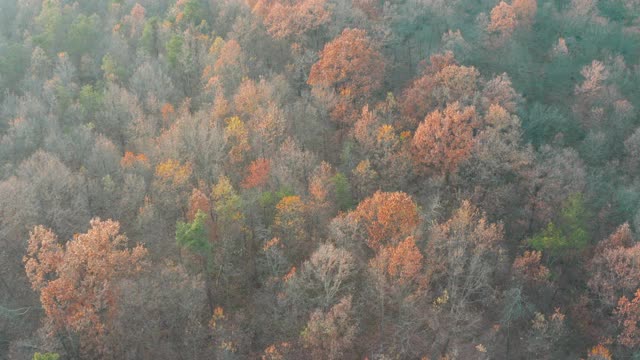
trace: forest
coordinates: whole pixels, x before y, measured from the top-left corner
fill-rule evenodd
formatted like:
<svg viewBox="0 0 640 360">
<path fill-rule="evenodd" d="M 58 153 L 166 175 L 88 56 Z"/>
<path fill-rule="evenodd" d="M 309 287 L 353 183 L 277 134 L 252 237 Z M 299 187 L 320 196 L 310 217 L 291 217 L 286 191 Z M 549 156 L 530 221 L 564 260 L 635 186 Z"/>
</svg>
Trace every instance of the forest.
<svg viewBox="0 0 640 360">
<path fill-rule="evenodd" d="M 340 359 L 387 360 L 640 359 L 640 0 L 0 0 L 0 360 L 49 360 Z"/>
</svg>

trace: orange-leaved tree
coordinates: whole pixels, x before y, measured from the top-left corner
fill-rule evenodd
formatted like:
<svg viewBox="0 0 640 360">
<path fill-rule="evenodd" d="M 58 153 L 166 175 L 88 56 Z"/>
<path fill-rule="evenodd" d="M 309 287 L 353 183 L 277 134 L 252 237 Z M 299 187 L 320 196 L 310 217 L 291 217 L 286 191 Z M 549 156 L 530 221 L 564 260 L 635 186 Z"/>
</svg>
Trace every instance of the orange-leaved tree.
<svg viewBox="0 0 640 360">
<path fill-rule="evenodd" d="M 617 307 L 614 312 L 619 324 L 622 328 L 617 340 L 622 345 L 629 348 L 637 348 L 640 344 L 640 328 L 637 326 L 640 321 L 640 289 L 636 291 L 635 295 L 631 300 L 624 296 L 619 299 Z"/>
<path fill-rule="evenodd" d="M 268 182 L 271 169 L 271 164 L 269 159 L 260 158 L 253 161 L 247 168 L 247 172 L 246 176 L 243 180 L 241 186 L 246 189 L 249 189 L 263 186 Z"/>
<path fill-rule="evenodd" d="M 118 281 L 130 277 L 143 270 L 146 265 L 145 259 L 147 251 L 141 244 L 129 250 L 127 237 L 119 233 L 120 227 L 118 222 L 110 220 L 102 221 L 96 217 L 89 222 L 91 226 L 87 233 L 75 235 L 73 239 L 64 244 L 60 243 L 57 237 L 51 230 L 37 225 L 30 234 L 28 245 L 28 252 L 24 259 L 26 272 L 32 286 L 39 294 L 51 335 L 58 337 L 69 351 L 81 352 L 89 356 L 98 356 L 108 350 L 105 345 L 118 304 Z M 71 333 L 79 337 L 79 348 L 72 349 Z"/>
<path fill-rule="evenodd" d="M 382 192 L 378 191 L 372 196 L 362 201 L 355 210 L 348 214 L 352 219 L 363 225 L 366 231 L 367 237 L 366 241 L 368 246 L 374 250 L 378 250 L 386 244 L 396 244 L 414 233 L 419 223 L 419 216 L 417 206 L 409 195 L 403 192 Z"/>
<path fill-rule="evenodd" d="M 258 1 L 254 7 L 254 12 L 264 16 L 264 22 L 270 35 L 276 38 L 284 38 L 294 36 L 300 36 L 310 31 L 315 30 L 322 25 L 330 21 L 331 13 L 326 0 L 280 0 L 269 3 L 269 1 Z"/>
<path fill-rule="evenodd" d="M 616 301 L 622 295 L 631 296 L 636 289 L 640 287 L 640 245 L 635 240 L 628 223 L 619 226 L 615 232 L 596 246 L 593 258 L 589 261 L 588 266 L 590 277 L 588 281 L 588 285 L 595 295 L 605 304 L 609 306 L 615 305 Z"/>
<path fill-rule="evenodd" d="M 338 37 L 326 44 L 320 55 L 320 59 L 312 66 L 308 82 L 320 94 L 328 92 L 336 94 L 337 98 L 331 110 L 332 117 L 336 122 L 351 124 L 356 120 L 360 110 L 372 93 L 380 89 L 383 81 L 385 62 L 383 57 L 365 31 L 360 29 L 345 29 Z"/>
<path fill-rule="evenodd" d="M 432 55 L 424 66 L 420 76 L 414 80 L 403 92 L 398 103 L 406 126 L 412 129 L 431 112 L 437 109 L 443 109 L 446 105 L 456 102 L 460 102 L 461 106 L 472 104 L 478 93 L 480 74 L 476 68 L 459 65 L 450 51 L 442 54 Z"/>
<path fill-rule="evenodd" d="M 444 175 L 455 173 L 459 164 L 470 156 L 474 139 L 474 134 L 478 126 L 475 108 L 471 106 L 461 108 L 458 102 L 448 105 L 444 111 L 435 111 L 428 115 L 418 127 L 412 140 L 412 154 L 418 170 L 425 173 L 432 172 Z"/>
</svg>

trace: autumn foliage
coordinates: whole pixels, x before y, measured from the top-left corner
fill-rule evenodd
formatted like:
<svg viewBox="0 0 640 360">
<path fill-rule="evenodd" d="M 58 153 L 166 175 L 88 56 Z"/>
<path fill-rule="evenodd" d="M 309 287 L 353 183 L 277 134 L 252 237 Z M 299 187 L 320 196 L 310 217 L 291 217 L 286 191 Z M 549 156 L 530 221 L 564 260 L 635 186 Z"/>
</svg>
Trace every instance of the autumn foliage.
<svg viewBox="0 0 640 360">
<path fill-rule="evenodd" d="M 0 0 L 0 359 L 77 360 L 154 359 L 377 359 L 501 360 L 516 359 L 640 359 L 640 112 L 640 0 L 198 0 L 134 1 Z"/>
<path fill-rule="evenodd" d="M 377 50 L 376 46 L 367 35 L 366 31 L 359 29 L 345 29 L 340 36 L 326 44 L 320 55 L 320 59 L 312 66 L 307 83 L 320 91 L 333 91 L 337 97 L 331 113 L 334 120 L 343 123 L 353 123 L 355 117 L 366 99 L 381 87 L 384 74 L 385 63 L 381 53 Z"/>
<path fill-rule="evenodd" d="M 145 266 L 146 249 L 140 245 L 128 250 L 128 239 L 119 232 L 119 224 L 113 220 L 102 221 L 97 218 L 90 221 L 91 228 L 84 234 L 78 234 L 63 246 L 52 231 L 39 225 L 30 233 L 28 253 L 24 260 L 27 274 L 34 290 L 39 292 L 42 305 L 53 332 L 62 334 L 75 333 L 85 340 L 88 354 L 98 354 L 108 350 L 104 348 L 103 337 L 111 330 L 110 323 L 118 305 L 118 281 L 131 276 L 143 270 Z"/>
<path fill-rule="evenodd" d="M 409 126 L 413 128 L 431 112 L 435 110 L 444 108 L 451 103 L 458 102 L 462 105 L 470 103 L 478 88 L 479 72 L 473 67 L 458 65 L 452 52 L 445 52 L 430 56 L 428 64 L 424 65 L 421 75 L 410 84 L 403 92 L 400 102 L 400 108 Z"/>
<path fill-rule="evenodd" d="M 498 5 L 491 10 L 491 21 L 488 28 L 489 31 L 498 33 L 503 36 L 509 36 L 515 29 L 517 24 L 516 13 L 513 6 L 503 1 L 501 1 Z"/>
<path fill-rule="evenodd" d="M 525 251 L 523 255 L 516 257 L 512 266 L 514 274 L 520 281 L 536 284 L 544 283 L 549 279 L 550 273 L 549 269 L 542 264 L 542 253 L 538 251 Z"/>
<path fill-rule="evenodd" d="M 396 245 L 390 245 L 380 250 L 378 257 L 374 263 L 374 267 L 381 267 L 382 272 L 388 276 L 391 281 L 403 285 L 412 282 L 422 269 L 423 265 L 423 256 L 415 243 L 414 237 L 410 236 Z"/>
<path fill-rule="evenodd" d="M 630 348 L 634 348 L 640 345 L 640 330 L 637 325 L 640 321 L 640 290 L 638 290 L 631 299 L 624 296 L 619 299 L 615 313 L 622 330 L 619 335 L 617 340 L 622 345 Z"/>
<path fill-rule="evenodd" d="M 634 291 L 640 287 L 640 275 L 639 271 L 640 261 L 640 245 L 637 244 L 631 231 L 629 224 L 623 224 L 612 234 L 606 239 L 600 242 L 596 248 L 594 256 L 590 261 L 589 266 L 591 277 L 588 283 L 589 287 L 607 303 L 614 304 L 619 297 L 623 295 L 631 296 Z"/>
<path fill-rule="evenodd" d="M 418 208 L 409 195 L 401 192 L 395 192 L 391 193 L 378 191 L 370 197 L 362 201 L 354 211 L 348 215 L 364 227 L 367 234 L 366 242 L 368 246 L 375 250 L 379 249 L 387 244 L 396 244 L 412 234 L 417 228 L 419 221 Z"/>
<path fill-rule="evenodd" d="M 458 164 L 469 157 L 473 144 L 474 134 L 478 126 L 475 109 L 471 107 L 461 108 L 458 102 L 451 104 L 442 112 L 437 110 L 428 115 L 418 127 L 412 139 L 412 152 L 415 164 L 423 173 L 432 172 L 445 175 L 456 172 Z"/>
<path fill-rule="evenodd" d="M 290 36 L 299 36 L 316 29 L 330 20 L 331 14 L 326 0 L 293 0 L 275 1 L 261 0 L 254 5 L 254 11 L 263 16 L 265 24 L 269 33 L 276 38 L 284 38 Z"/>
<path fill-rule="evenodd" d="M 176 186 L 184 185 L 189 179 L 192 173 L 192 166 L 190 163 L 180 164 L 177 160 L 169 159 L 156 166 L 155 174 L 158 179 L 166 183 L 170 183 Z"/>
<path fill-rule="evenodd" d="M 262 158 L 255 160 L 248 166 L 247 170 L 247 174 L 242 183 L 242 187 L 248 189 L 262 186 L 266 184 L 269 178 L 270 168 L 270 160 L 268 159 Z"/>
<path fill-rule="evenodd" d="M 148 158 L 143 154 L 135 154 L 131 152 L 126 152 L 120 162 L 121 166 L 126 168 L 133 167 L 137 164 L 139 164 L 143 166 L 148 166 Z"/>
</svg>

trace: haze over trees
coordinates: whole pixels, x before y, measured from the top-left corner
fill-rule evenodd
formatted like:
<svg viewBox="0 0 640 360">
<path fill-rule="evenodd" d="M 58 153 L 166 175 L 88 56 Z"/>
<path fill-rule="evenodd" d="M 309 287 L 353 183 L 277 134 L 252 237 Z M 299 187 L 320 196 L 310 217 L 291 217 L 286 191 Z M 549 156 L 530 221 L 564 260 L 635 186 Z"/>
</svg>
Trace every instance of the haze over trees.
<svg viewBox="0 0 640 360">
<path fill-rule="evenodd" d="M 0 0 L 0 359 L 76 360 L 93 359 L 636 359 L 640 358 L 640 117 L 640 5 L 634 0 L 29 0 Z"/>
</svg>

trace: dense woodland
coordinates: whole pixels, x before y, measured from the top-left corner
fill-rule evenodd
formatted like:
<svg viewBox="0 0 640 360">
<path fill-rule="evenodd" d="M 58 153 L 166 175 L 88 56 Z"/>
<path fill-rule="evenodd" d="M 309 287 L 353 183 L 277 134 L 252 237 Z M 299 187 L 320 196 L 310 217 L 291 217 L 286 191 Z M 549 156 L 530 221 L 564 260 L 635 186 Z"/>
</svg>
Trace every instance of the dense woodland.
<svg viewBox="0 0 640 360">
<path fill-rule="evenodd" d="M 266 359 L 432 359 L 640 359 L 640 241 L 640 160 L 640 0 L 110 0 L 0 0 L 0 359 Z"/>
</svg>

